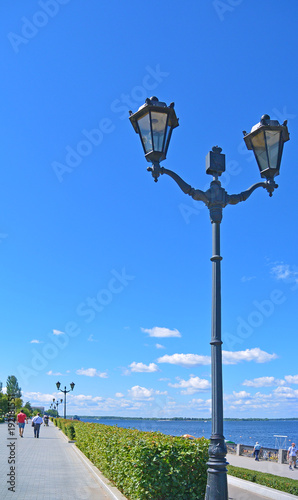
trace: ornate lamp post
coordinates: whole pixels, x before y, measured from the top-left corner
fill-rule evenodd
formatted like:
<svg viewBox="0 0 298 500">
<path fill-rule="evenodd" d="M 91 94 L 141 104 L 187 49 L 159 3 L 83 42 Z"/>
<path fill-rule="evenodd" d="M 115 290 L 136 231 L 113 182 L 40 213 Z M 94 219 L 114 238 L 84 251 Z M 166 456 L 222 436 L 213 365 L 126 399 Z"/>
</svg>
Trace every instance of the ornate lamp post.
<svg viewBox="0 0 298 500">
<path fill-rule="evenodd" d="M 153 164 L 149 168 L 156 183 L 159 176 L 165 174 L 169 176 L 176 182 L 183 192 L 198 201 L 203 201 L 209 210 L 212 227 L 212 308 L 211 345 L 212 405 L 212 434 L 210 440 L 207 483 L 205 500 L 228 500 L 226 448 L 223 432 L 223 395 L 222 372 L 221 307 L 221 262 L 222 258 L 220 254 L 220 226 L 223 208 L 229 204 L 233 205 L 246 200 L 257 188 L 261 187 L 267 190 L 270 197 L 277 186 L 274 179 L 279 173 L 284 142 L 290 140 L 286 121 L 281 125 L 275 120 L 270 120 L 269 115 L 264 115 L 259 123 L 253 127 L 249 135 L 244 131 L 244 140 L 248 148 L 253 150 L 262 176 L 266 180 L 255 184 L 245 191 L 235 195 L 229 195 L 221 185 L 219 177 L 225 170 L 225 156 L 217 145 L 206 155 L 206 173 L 213 176 L 210 187 L 206 192 L 193 188 L 172 171 L 160 166 L 160 161 L 165 159 L 172 131 L 178 124 L 173 102 L 168 108 L 165 103 L 160 103 L 156 97 L 152 97 L 135 113 L 130 112 L 130 120 L 135 130 L 140 136 L 145 153 L 146 160 Z"/>
<path fill-rule="evenodd" d="M 58 381 L 56 384 L 58 390 L 60 390 L 63 394 L 64 392 L 64 419 L 66 419 L 66 394 L 73 390 L 75 385 L 73 382 L 70 385 L 71 389 L 70 390 L 66 390 L 66 385 L 64 389 L 65 390 L 60 389 L 61 383 Z M 62 403 L 62 400 L 61 401 Z"/>
<path fill-rule="evenodd" d="M 57 410 L 57 416 L 59 419 L 59 403 L 60 405 L 63 401 L 63 399 L 57 400 L 54 398 L 53 399 L 53 403 L 51 404 L 51 408 L 52 406 L 54 410 Z"/>
</svg>

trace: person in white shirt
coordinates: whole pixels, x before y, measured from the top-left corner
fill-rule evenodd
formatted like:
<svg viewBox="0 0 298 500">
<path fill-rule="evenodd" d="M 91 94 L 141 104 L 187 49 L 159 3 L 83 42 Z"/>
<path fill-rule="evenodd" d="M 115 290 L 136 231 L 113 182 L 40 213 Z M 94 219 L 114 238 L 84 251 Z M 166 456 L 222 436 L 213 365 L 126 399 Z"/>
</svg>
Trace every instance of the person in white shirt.
<svg viewBox="0 0 298 500">
<path fill-rule="evenodd" d="M 287 458 L 289 462 L 289 467 L 292 471 L 292 464 L 295 469 L 296 467 L 296 457 L 298 449 L 296 448 L 295 443 L 291 443 L 293 444 L 289 447 L 287 455 Z"/>
<path fill-rule="evenodd" d="M 39 413 L 37 413 L 37 415 L 32 419 L 32 423 L 34 426 L 34 436 L 35 438 L 39 438 L 39 435 L 40 427 L 43 422 L 43 420 Z"/>
</svg>

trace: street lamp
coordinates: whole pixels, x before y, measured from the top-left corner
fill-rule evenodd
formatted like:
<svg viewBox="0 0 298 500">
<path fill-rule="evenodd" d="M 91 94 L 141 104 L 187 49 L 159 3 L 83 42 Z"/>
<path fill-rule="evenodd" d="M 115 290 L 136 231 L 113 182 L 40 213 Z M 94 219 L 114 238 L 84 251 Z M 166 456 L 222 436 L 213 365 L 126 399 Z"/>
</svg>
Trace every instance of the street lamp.
<svg viewBox="0 0 298 500">
<path fill-rule="evenodd" d="M 71 389 L 70 390 L 66 390 L 66 386 L 65 385 L 64 390 L 60 389 L 61 383 L 58 381 L 56 384 L 57 389 L 63 393 L 64 393 L 64 419 L 66 419 L 66 394 L 73 390 L 75 385 L 73 382 L 70 385 Z M 62 400 L 61 401 L 62 403 Z"/>
<path fill-rule="evenodd" d="M 59 403 L 60 405 L 63 401 L 63 399 L 57 400 L 54 398 L 53 399 L 53 404 L 52 402 L 51 407 L 55 410 L 57 410 L 57 416 L 59 419 Z"/>
<path fill-rule="evenodd" d="M 207 483 L 205 500 L 228 500 L 226 446 L 223 434 L 223 399 L 222 366 L 221 313 L 221 271 L 220 240 L 220 226 L 223 208 L 229 204 L 233 205 L 246 200 L 259 187 L 265 188 L 271 197 L 274 189 L 278 187 L 275 183 L 274 178 L 279 172 L 284 142 L 290 140 L 286 121 L 281 125 L 275 120 L 270 120 L 269 115 L 264 115 L 259 123 L 253 127 L 249 135 L 244 131 L 244 140 L 248 148 L 253 150 L 262 176 L 266 181 L 254 184 L 247 190 L 235 195 L 229 195 L 221 185 L 219 177 L 225 170 L 225 156 L 217 145 L 206 155 L 206 173 L 213 176 L 210 187 L 206 192 L 193 188 L 174 172 L 160 166 L 159 162 L 165 159 L 172 129 L 178 126 L 178 121 L 172 103 L 168 108 L 164 103 L 160 103 L 156 97 L 152 97 L 135 113 L 130 112 L 130 120 L 135 130 L 140 136 L 146 159 L 153 164 L 149 168 L 156 183 L 159 176 L 165 174 L 169 176 L 176 182 L 183 192 L 198 201 L 203 201 L 209 210 L 212 227 L 212 302 L 211 353 L 212 400 L 212 434 L 210 439 Z M 167 123 L 170 129 L 160 126 L 156 130 L 154 108 L 164 117 L 157 117 L 158 122 Z M 159 150 L 156 145 L 162 145 Z"/>
</svg>

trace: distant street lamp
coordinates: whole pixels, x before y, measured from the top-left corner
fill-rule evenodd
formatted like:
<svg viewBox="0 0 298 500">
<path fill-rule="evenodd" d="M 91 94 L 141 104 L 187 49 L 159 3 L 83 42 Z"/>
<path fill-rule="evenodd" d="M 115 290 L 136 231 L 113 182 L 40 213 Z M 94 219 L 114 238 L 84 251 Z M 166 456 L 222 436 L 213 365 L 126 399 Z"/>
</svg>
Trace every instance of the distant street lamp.
<svg viewBox="0 0 298 500">
<path fill-rule="evenodd" d="M 265 188 L 271 197 L 276 186 L 274 179 L 279 173 L 284 141 L 289 141 L 289 134 L 286 121 L 281 125 L 267 115 L 262 116 L 260 123 L 253 127 L 249 135 L 244 131 L 244 140 L 248 149 L 253 150 L 262 176 L 266 181 L 254 184 L 247 190 L 235 195 L 229 195 L 222 186 L 218 178 L 225 170 L 225 155 L 221 153 L 222 149 L 215 145 L 206 157 L 206 173 L 213 176 L 209 189 L 205 192 L 193 188 L 172 171 L 160 166 L 160 161 L 164 160 L 169 146 L 172 130 L 179 125 L 174 109 L 173 102 L 169 107 L 155 97 L 150 97 L 140 109 L 135 113 L 130 112 L 130 120 L 135 131 L 139 134 L 145 154 L 145 159 L 153 164 L 146 169 L 151 172 L 156 183 L 159 176 L 165 174 L 171 177 L 178 185 L 184 193 L 199 201 L 203 201 L 209 210 L 212 227 L 212 307 L 211 352 L 212 399 L 212 434 L 210 439 L 207 483 L 205 500 L 228 500 L 226 457 L 227 450 L 223 433 L 223 395 L 222 372 L 221 307 L 221 285 L 220 226 L 223 208 L 229 204 L 234 205 L 245 200 L 259 187 Z"/>
<path fill-rule="evenodd" d="M 51 404 L 51 408 L 54 408 L 52 409 L 57 410 L 57 416 L 59 419 L 59 403 L 60 405 L 63 401 L 63 399 L 57 400 L 54 398 L 53 399 L 53 403 Z"/>
<path fill-rule="evenodd" d="M 70 390 L 66 390 L 66 385 L 64 389 L 65 390 L 60 389 L 61 383 L 58 381 L 56 384 L 57 389 L 63 393 L 64 393 L 64 419 L 66 419 L 66 394 L 73 390 L 75 385 L 73 382 L 70 385 L 71 389 Z M 62 403 L 62 400 L 61 401 Z"/>
</svg>

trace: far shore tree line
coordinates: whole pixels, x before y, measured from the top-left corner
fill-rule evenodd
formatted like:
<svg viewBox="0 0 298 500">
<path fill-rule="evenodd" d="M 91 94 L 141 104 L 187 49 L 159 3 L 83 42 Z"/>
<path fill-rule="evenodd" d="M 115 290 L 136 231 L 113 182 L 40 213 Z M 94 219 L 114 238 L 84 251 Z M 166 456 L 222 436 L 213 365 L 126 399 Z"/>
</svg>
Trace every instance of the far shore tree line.
<svg viewBox="0 0 298 500">
<path fill-rule="evenodd" d="M 6 388 L 6 393 L 3 393 L 3 385 L 0 380 L 0 422 L 3 422 L 10 409 L 9 401 L 13 396 L 13 400 L 15 408 L 15 416 L 22 410 L 26 414 L 29 419 L 34 416 L 38 413 L 38 409 L 32 408 L 31 404 L 28 400 L 25 404 L 22 398 L 22 393 L 21 388 L 18 383 L 17 376 L 11 375 L 7 377 Z M 57 411 L 53 409 L 46 410 L 46 414 L 53 417 L 57 417 Z"/>
</svg>

